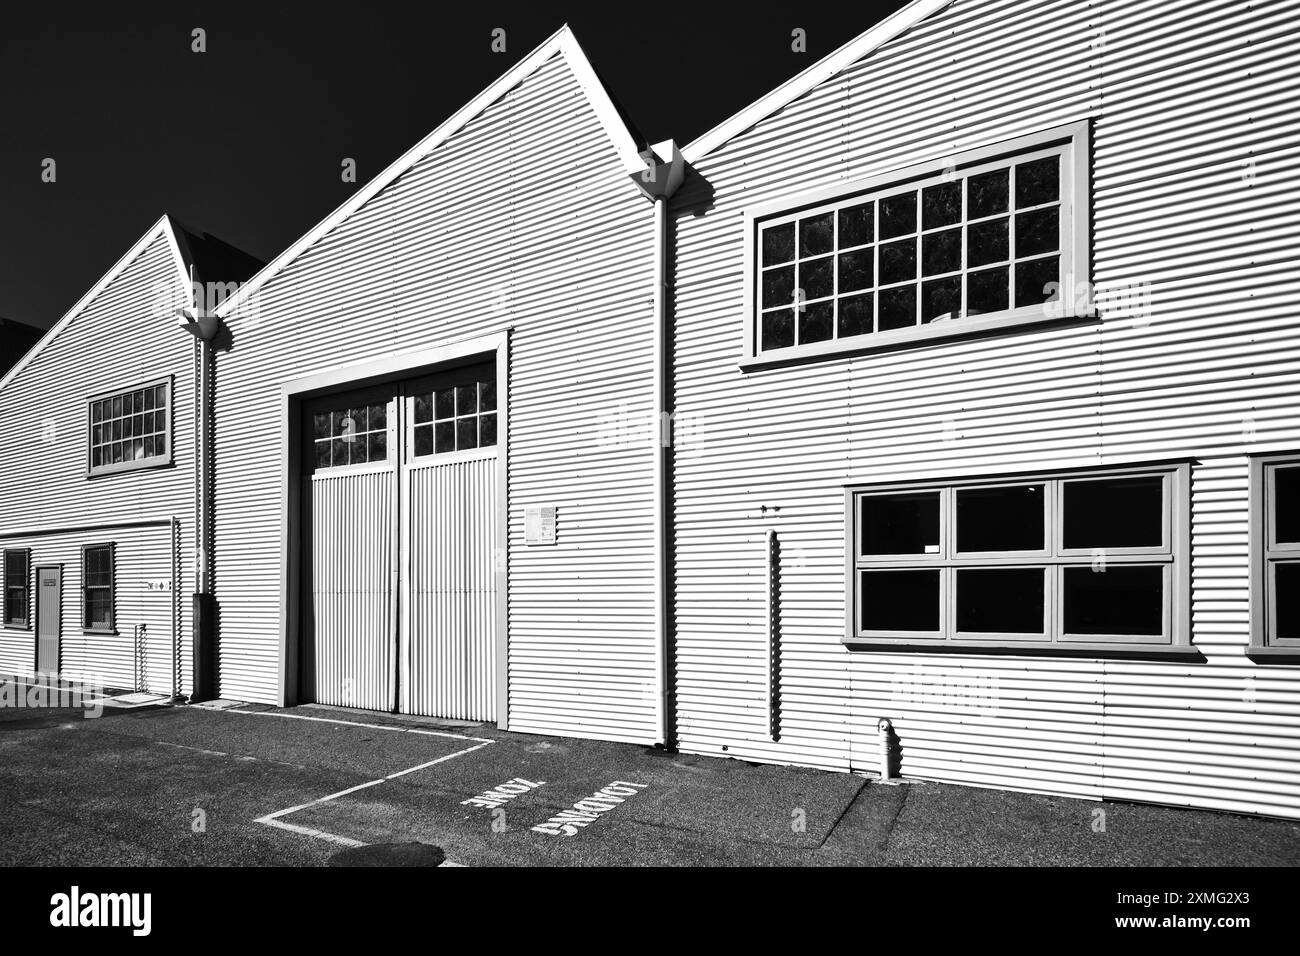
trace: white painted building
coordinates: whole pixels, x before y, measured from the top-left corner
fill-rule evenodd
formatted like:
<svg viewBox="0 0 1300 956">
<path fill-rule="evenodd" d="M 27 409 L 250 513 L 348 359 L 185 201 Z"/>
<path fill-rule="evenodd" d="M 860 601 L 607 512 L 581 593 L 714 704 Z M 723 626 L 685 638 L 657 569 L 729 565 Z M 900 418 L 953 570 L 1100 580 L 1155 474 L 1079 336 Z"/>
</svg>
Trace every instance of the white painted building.
<svg viewBox="0 0 1300 956">
<path fill-rule="evenodd" d="M 1082 0 L 919 0 L 682 150 L 692 170 L 674 200 L 673 412 L 694 426 L 672 460 L 676 728 L 684 751 L 867 772 L 879 767 L 879 720 L 890 720 L 901 775 L 954 783 L 1300 817 L 1300 634 L 1296 626 L 1296 468 L 1276 468 L 1272 454 L 1300 463 L 1297 269 L 1296 2 L 1092 3 Z M 1043 302 L 1049 282 L 1064 283 L 1062 302 Z"/>
<path fill-rule="evenodd" d="M 286 705 L 305 701 L 490 722 L 514 731 L 672 745 L 688 752 L 868 773 L 879 769 L 882 738 L 901 776 L 1093 798 L 1133 799 L 1300 818 L 1297 476 L 1300 472 L 1294 108 L 1297 2 L 1157 4 L 1096 0 L 918 0 L 685 148 L 642 149 L 565 27 L 202 318 L 203 345 L 139 309 L 144 290 L 165 278 L 183 295 L 188 260 L 165 219 L 0 385 L 0 439 L 29 442 L 46 406 L 65 442 L 3 469 L 0 533 L 30 597 L 0 632 L 0 671 L 37 668 L 31 595 L 41 567 L 63 566 L 62 670 L 97 669 L 154 689 L 170 679 L 150 641 L 167 627 L 182 692 Z M 170 463 L 91 476 L 96 402 L 169 382 Z M 65 624 L 102 603 L 80 573 L 80 546 L 114 544 L 113 636 Z M 133 343 L 110 367 L 94 346 L 112 333 Z M 148 648 L 143 683 L 123 650 L 134 633 Z M 196 374 L 210 371 L 210 415 L 195 415 Z M 178 562 L 167 598 L 148 592 Z"/>
<path fill-rule="evenodd" d="M 220 289 L 247 278 L 260 263 L 211 236 L 188 231 L 164 215 L 52 329 L 0 379 L 0 445 L 10 451 L 0 458 L 0 557 L 4 578 L 4 613 L 0 623 L 0 675 L 51 675 L 169 696 L 191 692 L 190 595 L 194 589 L 198 351 L 194 337 L 178 326 L 177 309 L 196 308 L 196 289 Z"/>
</svg>

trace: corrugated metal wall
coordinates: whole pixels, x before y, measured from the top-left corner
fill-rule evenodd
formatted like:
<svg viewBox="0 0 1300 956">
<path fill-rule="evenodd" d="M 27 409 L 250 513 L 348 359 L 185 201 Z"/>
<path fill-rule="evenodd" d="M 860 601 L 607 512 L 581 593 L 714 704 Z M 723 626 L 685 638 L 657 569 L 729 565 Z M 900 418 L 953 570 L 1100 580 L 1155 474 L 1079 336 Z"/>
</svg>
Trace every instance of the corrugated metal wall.
<svg viewBox="0 0 1300 956">
<path fill-rule="evenodd" d="M 497 461 L 495 456 L 442 462 L 435 456 L 426 464 L 406 469 L 408 516 L 407 573 L 404 597 L 406 652 L 401 680 L 403 712 L 470 720 L 496 719 L 496 656 L 495 643 L 497 499 Z"/>
<path fill-rule="evenodd" d="M 627 178 L 608 137 L 564 60 L 557 55 L 272 278 L 255 302 L 230 319 L 234 347 L 219 357 L 217 370 L 216 589 L 221 615 L 221 694 L 265 702 L 277 700 L 281 555 L 279 390 L 284 381 L 329 368 L 511 328 L 508 496 L 511 729 L 649 741 L 655 737 L 653 586 L 652 454 L 648 436 L 632 442 L 612 423 L 649 418 L 653 398 L 651 285 L 652 209 Z M 524 546 L 524 509 L 536 503 L 559 507 L 560 538 L 554 547 Z"/>
<path fill-rule="evenodd" d="M 63 564 L 63 662 L 67 672 L 102 678 L 119 686 L 133 687 L 139 657 L 148 661 L 140 672 L 152 691 L 169 691 L 172 626 L 170 602 L 175 596 L 180 616 L 182 693 L 190 689 L 188 641 L 193 573 L 193 339 L 176 326 L 169 310 L 189 300 L 165 236 L 155 239 L 0 391 L 0 446 L 10 450 L 0 461 L 0 547 L 30 547 L 32 565 Z M 169 375 L 173 376 L 173 465 L 158 469 L 87 478 L 87 401 L 92 395 L 140 385 Z M 83 543 L 117 543 L 117 635 L 83 635 L 80 625 L 80 548 Z M 33 668 L 35 632 L 0 627 L 0 672 L 28 673 Z M 170 530 L 167 526 L 127 529 L 120 524 L 172 518 L 179 518 L 177 550 L 180 579 L 177 592 L 144 591 L 147 582 L 171 578 Z M 12 538 L 9 533 L 84 527 L 103 530 Z M 136 648 L 136 628 L 145 625 L 145 636 Z"/>
<path fill-rule="evenodd" d="M 895 718 L 905 776 L 1089 797 L 1112 796 L 1300 816 L 1299 728 L 1300 676 L 1294 667 L 1255 665 L 1246 659 L 1246 453 L 1300 447 L 1296 264 L 1300 143 L 1293 98 L 1300 53 L 1293 29 L 1298 3 L 960 0 L 703 159 L 677 197 L 674 356 L 674 411 L 691 429 L 674 460 L 676 687 L 680 739 L 685 750 L 841 769 L 872 766 L 877 717 Z M 1084 118 L 1093 119 L 1094 280 L 1101 286 L 1144 283 L 1153 310 L 1084 327 L 1051 329 L 742 372 L 744 208 Z M 845 608 L 843 484 L 1147 460 L 1164 456 L 1204 459 L 1194 470 L 1194 639 L 1208 663 L 1131 662 L 848 651 L 841 644 Z M 766 734 L 765 530 L 775 527 L 781 539 L 780 741 Z"/>
</svg>

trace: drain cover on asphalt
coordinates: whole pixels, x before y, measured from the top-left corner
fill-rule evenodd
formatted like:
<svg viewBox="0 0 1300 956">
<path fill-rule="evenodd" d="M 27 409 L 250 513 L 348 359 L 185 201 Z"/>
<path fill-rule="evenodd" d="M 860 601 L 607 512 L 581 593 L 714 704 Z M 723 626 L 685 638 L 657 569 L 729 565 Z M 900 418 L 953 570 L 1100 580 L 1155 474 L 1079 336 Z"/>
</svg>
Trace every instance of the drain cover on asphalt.
<svg viewBox="0 0 1300 956">
<path fill-rule="evenodd" d="M 442 865 L 446 855 L 440 847 L 420 842 L 406 843 L 373 844 L 345 849 L 332 855 L 327 862 L 330 867 L 434 867 Z"/>
</svg>

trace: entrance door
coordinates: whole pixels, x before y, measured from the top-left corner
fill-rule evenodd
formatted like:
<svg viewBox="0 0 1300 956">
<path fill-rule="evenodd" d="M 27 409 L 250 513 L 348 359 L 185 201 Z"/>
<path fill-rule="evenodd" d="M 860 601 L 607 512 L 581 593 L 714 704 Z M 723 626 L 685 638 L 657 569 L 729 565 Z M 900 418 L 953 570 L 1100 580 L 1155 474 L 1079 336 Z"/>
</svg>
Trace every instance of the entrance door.
<svg viewBox="0 0 1300 956">
<path fill-rule="evenodd" d="M 36 568 L 37 588 L 36 614 L 37 624 L 36 655 L 36 672 L 44 674 L 57 674 L 60 666 L 61 582 L 61 567 L 40 567 Z"/>
<path fill-rule="evenodd" d="M 375 389 L 356 391 L 304 403 L 303 570 L 303 697 L 322 703 L 452 718 L 489 720 L 495 718 L 495 582 L 493 556 L 497 524 L 495 367 L 481 364 Z"/>
</svg>

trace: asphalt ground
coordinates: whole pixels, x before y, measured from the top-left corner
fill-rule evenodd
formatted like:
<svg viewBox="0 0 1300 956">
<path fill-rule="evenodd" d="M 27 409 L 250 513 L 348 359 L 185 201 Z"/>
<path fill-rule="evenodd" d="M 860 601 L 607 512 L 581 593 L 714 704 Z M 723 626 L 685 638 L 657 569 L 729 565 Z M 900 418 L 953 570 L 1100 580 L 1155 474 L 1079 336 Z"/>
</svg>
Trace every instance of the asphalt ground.
<svg viewBox="0 0 1300 956">
<path fill-rule="evenodd" d="M 454 865 L 1144 865 L 1292 866 L 1300 864 L 1300 823 L 1166 807 L 1088 801 L 918 782 L 887 786 L 851 775 L 668 753 L 643 746 L 497 732 L 494 728 L 313 706 L 286 709 L 226 704 L 111 710 L 90 720 L 78 709 L 0 709 L 0 865 L 337 865 L 346 860 L 429 862 L 429 854 L 411 854 L 412 844 L 437 846 Z M 496 789 L 485 807 L 464 802 Z"/>
</svg>

